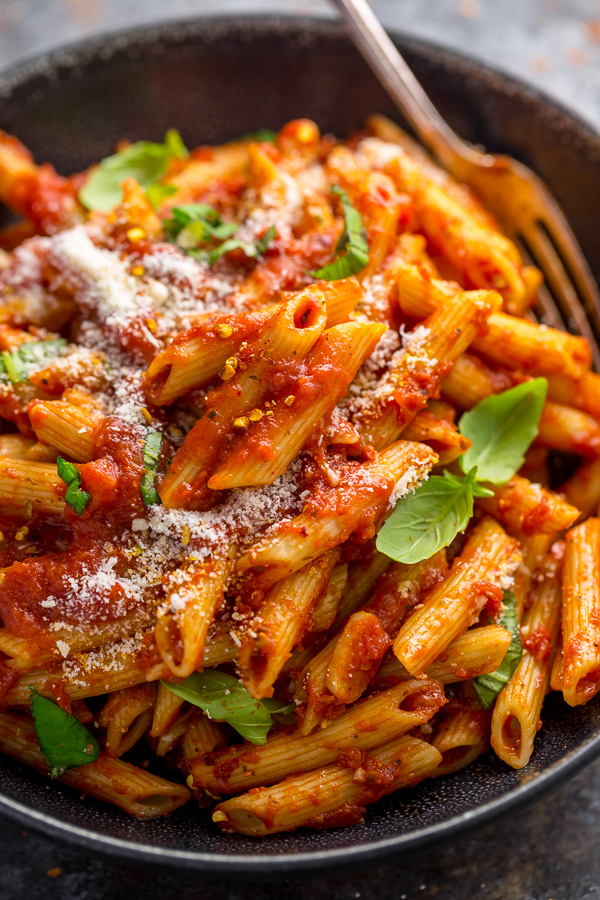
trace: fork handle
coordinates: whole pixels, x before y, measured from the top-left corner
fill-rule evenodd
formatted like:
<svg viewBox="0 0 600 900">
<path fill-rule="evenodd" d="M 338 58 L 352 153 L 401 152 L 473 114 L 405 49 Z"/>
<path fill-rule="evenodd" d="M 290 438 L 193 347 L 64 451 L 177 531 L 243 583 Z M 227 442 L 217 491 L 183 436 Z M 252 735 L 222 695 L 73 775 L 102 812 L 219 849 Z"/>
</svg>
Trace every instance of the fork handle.
<svg viewBox="0 0 600 900">
<path fill-rule="evenodd" d="M 432 103 L 377 18 L 366 0 L 333 0 L 334 4 L 342 14 L 354 43 L 424 144 L 434 152 L 447 169 L 455 173 L 461 168 L 460 163 L 466 161 L 481 166 L 483 155 L 467 144 L 449 127 Z"/>
</svg>

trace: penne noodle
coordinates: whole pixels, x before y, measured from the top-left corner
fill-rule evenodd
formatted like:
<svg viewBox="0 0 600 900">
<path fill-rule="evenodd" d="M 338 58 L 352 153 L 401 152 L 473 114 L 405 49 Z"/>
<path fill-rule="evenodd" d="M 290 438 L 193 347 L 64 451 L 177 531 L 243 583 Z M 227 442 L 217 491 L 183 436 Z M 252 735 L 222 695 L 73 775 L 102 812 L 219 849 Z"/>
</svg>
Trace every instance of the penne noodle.
<svg viewBox="0 0 600 900">
<path fill-rule="evenodd" d="M 506 686 L 499 695 L 494 708 L 492 719 L 491 744 L 497 755 L 505 762 L 515 768 L 523 768 L 528 762 L 534 749 L 534 740 L 538 730 L 542 706 L 549 682 L 560 627 L 561 609 L 561 590 L 556 561 L 551 559 L 543 572 L 544 580 L 536 580 L 530 604 L 524 612 L 521 624 L 521 633 L 523 644 L 523 655 L 517 668 Z"/>
<path fill-rule="evenodd" d="M 295 571 L 308 561 L 315 559 L 327 550 L 337 546 L 349 538 L 359 524 L 365 527 L 365 513 L 372 520 L 384 516 L 392 488 L 407 473 L 415 478 L 413 485 L 431 468 L 436 458 L 432 451 L 422 445 L 399 441 L 389 449 L 380 454 L 371 466 L 372 472 L 381 478 L 381 496 L 374 498 L 371 483 L 362 490 L 359 480 L 355 482 L 351 509 L 345 517 L 340 517 L 339 509 L 334 513 L 321 513 L 317 510 L 304 512 L 289 523 L 283 523 L 274 535 L 262 540 L 238 559 L 236 566 L 238 573 L 253 576 L 258 587 L 266 588 Z M 345 478 L 351 476 L 352 471 L 349 465 L 348 476 L 343 476 L 340 489 L 333 487 L 330 491 L 332 507 L 338 495 L 344 496 Z"/>
<path fill-rule="evenodd" d="M 431 776 L 437 777 L 459 771 L 469 765 L 483 753 L 488 746 L 489 736 L 489 716 L 481 709 L 466 704 L 460 706 L 442 717 L 442 721 L 438 727 L 432 745 L 442 755 L 442 759 Z"/>
<path fill-rule="evenodd" d="M 267 788 L 263 787 L 230 799 L 218 805 L 213 812 L 213 820 L 223 832 L 245 834 L 256 837 L 294 830 L 299 827 L 324 827 L 361 822 L 365 806 L 383 796 L 407 786 L 412 785 L 434 773 L 441 760 L 441 755 L 432 745 L 413 737 L 403 736 L 371 751 L 365 759 L 359 756 L 357 768 L 333 765 L 302 775 L 289 777 L 278 784 Z M 385 767 L 393 770 L 385 777 L 376 777 Z M 345 809 L 342 816 L 337 815 L 340 805 Z"/>
<path fill-rule="evenodd" d="M 342 749 L 353 747 L 367 751 L 400 735 L 430 719 L 446 701 L 441 689 L 435 682 L 414 680 L 402 684 L 360 702 L 319 732 L 305 736 L 294 733 L 273 738 L 261 747 L 254 747 L 249 753 L 248 746 L 234 747 L 211 754 L 209 763 L 204 760 L 195 760 L 190 766 L 195 786 L 217 794 L 234 793 L 263 784 L 272 784 L 293 773 L 308 771 L 333 763 Z"/>
<path fill-rule="evenodd" d="M 483 674 L 494 672 L 501 664 L 511 641 L 511 634 L 500 625 L 488 625 L 469 629 L 451 642 L 448 646 L 427 668 L 423 674 L 429 678 L 447 684 L 468 680 Z M 383 682 L 396 678 L 400 680 L 411 679 L 411 675 L 395 656 L 389 654 L 383 662 L 377 677 Z"/>
<path fill-rule="evenodd" d="M 220 462 L 220 456 L 236 429 L 241 431 L 252 423 L 247 414 L 256 410 L 263 417 L 259 408 L 269 388 L 269 381 L 278 364 L 290 357 L 297 363 L 301 362 L 315 344 L 326 326 L 326 314 L 322 293 L 308 289 L 281 306 L 265 324 L 254 342 L 250 346 L 243 367 L 235 356 L 222 372 L 223 384 L 216 389 L 206 412 L 187 436 L 182 447 L 176 453 L 160 488 L 161 501 L 166 505 L 177 508 L 184 506 L 198 508 L 206 501 L 207 485 L 216 490 L 220 485 L 211 484 L 210 471 Z"/>
<path fill-rule="evenodd" d="M 214 379 L 225 365 L 227 360 L 235 354 L 242 342 L 256 339 L 261 329 L 279 309 L 279 303 L 251 312 L 240 315 L 211 315 L 205 321 L 178 335 L 170 345 L 153 359 L 144 376 L 144 386 L 147 398 L 158 406 L 168 405 L 188 391 Z M 327 284 L 321 284 L 317 290 L 321 292 L 326 307 L 327 327 L 339 324 L 348 320 L 362 293 L 358 284 L 353 278 Z"/>
<path fill-rule="evenodd" d="M 121 760 L 108 757 L 101 757 L 94 762 L 70 770 L 59 776 L 59 780 L 79 791 L 116 806 L 133 816 L 148 819 L 167 815 L 187 802 L 191 796 L 186 786 L 170 782 Z M 42 774 L 47 774 L 48 769 L 36 740 L 32 721 L 21 714 L 0 712 L 0 747 L 3 752 L 32 767 Z"/>
<path fill-rule="evenodd" d="M 311 614 L 308 629 L 312 634 L 329 630 L 335 621 L 339 605 L 344 593 L 348 578 L 348 563 L 335 565 L 332 571 L 326 587 L 317 600 Z"/>
<path fill-rule="evenodd" d="M 600 518 L 590 518 L 567 533 L 563 572 L 562 591 L 563 677 L 563 696 L 571 707 L 586 702 L 594 696 L 600 687 L 600 623 L 597 611 L 600 607 Z"/>
<path fill-rule="evenodd" d="M 594 514 L 600 502 L 600 460 L 594 460 L 582 463 L 573 475 L 561 486 L 560 491 L 565 497 L 568 503 L 580 510 L 584 517 Z"/>
<path fill-rule="evenodd" d="M 230 569 L 230 559 L 216 559 L 203 565 L 194 564 L 173 574 L 165 587 L 167 597 L 164 608 L 159 611 L 154 633 L 157 646 L 163 660 L 173 675 L 179 678 L 185 678 L 201 667 L 203 663 L 207 635 L 217 612 L 224 602 L 225 585 Z"/>
<path fill-rule="evenodd" d="M 155 692 L 154 685 L 139 685 L 134 687 L 125 689 L 110 695 L 103 707 L 98 717 L 98 723 L 106 729 L 105 748 L 108 757 L 118 758 L 129 751 L 143 736 L 151 725 L 155 703 Z"/>
<path fill-rule="evenodd" d="M 478 499 L 477 503 L 488 513 L 496 517 L 502 524 L 516 533 L 525 536 L 530 536 L 537 532 L 554 534 L 567 528 L 575 522 L 579 515 L 579 510 L 564 500 L 557 494 L 538 484 L 534 484 L 516 474 L 507 484 L 499 487 L 490 485 L 494 493 L 494 497 Z"/>
<path fill-rule="evenodd" d="M 103 418 L 86 409 L 75 406 L 60 400 L 49 401 L 33 400 L 28 407 L 32 427 L 40 441 L 55 448 L 66 456 L 79 462 L 87 462 L 94 458 L 94 435 Z"/>
<path fill-rule="evenodd" d="M 456 558 L 446 579 L 432 589 L 420 605 L 401 627 L 393 646 L 395 655 L 412 675 L 420 674 L 464 631 L 472 625 L 487 602 L 501 593 L 497 585 L 512 577 L 522 557 L 518 542 L 508 536 L 494 520 L 486 517 L 472 532 L 460 556 Z"/>
<path fill-rule="evenodd" d="M 18 512 L 29 516 L 33 513 L 58 514 L 64 510 L 64 482 L 58 477 L 56 465 L 9 458 L 0 458 L 0 506 L 6 506 Z"/>
<path fill-rule="evenodd" d="M 319 596 L 326 588 L 334 566 L 339 558 L 339 551 L 333 549 L 277 584 L 268 592 L 254 619 L 250 623 L 243 637 L 238 659 L 239 670 L 244 684 L 252 696 L 259 699 L 273 695 L 273 686 L 292 650 L 302 637 L 308 624 L 309 618 Z"/>
<path fill-rule="evenodd" d="M 413 332 L 405 336 L 406 351 L 389 370 L 378 385 L 370 401 L 361 411 L 358 423 L 365 441 L 381 450 L 396 440 L 420 408 L 424 407 L 428 396 L 436 396 L 441 382 L 452 364 L 468 347 L 476 335 L 484 330 L 486 321 L 493 309 L 496 295 L 485 296 L 464 292 L 453 298 L 453 302 L 440 307 Z"/>
<path fill-rule="evenodd" d="M 361 364 L 372 352 L 385 330 L 385 326 L 374 323 L 354 323 L 340 324 L 325 331 L 306 359 L 306 374 L 302 373 L 291 393 L 284 397 L 279 395 L 273 402 L 276 407 L 270 417 L 264 416 L 256 423 L 252 423 L 246 435 L 236 442 L 208 483 L 210 488 L 215 490 L 272 483 L 287 470 L 288 466 L 304 446 L 317 423 L 331 412 L 339 399 L 343 396 Z M 273 448 L 266 453 L 265 447 Z"/>
</svg>

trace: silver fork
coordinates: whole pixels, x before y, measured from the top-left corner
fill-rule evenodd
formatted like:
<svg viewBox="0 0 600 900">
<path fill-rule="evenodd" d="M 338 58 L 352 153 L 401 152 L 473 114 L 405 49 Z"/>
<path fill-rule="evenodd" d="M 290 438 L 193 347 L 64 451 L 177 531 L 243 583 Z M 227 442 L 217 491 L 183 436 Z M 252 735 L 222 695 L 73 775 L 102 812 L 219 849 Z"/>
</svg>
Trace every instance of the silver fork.
<svg viewBox="0 0 600 900">
<path fill-rule="evenodd" d="M 600 371 L 600 293 L 581 249 L 557 203 L 543 183 L 530 169 L 512 158 L 482 152 L 464 141 L 450 128 L 433 105 L 365 0 L 332 0 L 341 12 L 354 43 L 422 141 L 454 177 L 472 187 L 506 232 L 528 253 L 543 272 L 548 290 L 539 291 L 540 313 L 553 324 L 560 324 L 553 297 L 566 325 L 589 339 L 594 355 L 595 366 Z"/>
</svg>

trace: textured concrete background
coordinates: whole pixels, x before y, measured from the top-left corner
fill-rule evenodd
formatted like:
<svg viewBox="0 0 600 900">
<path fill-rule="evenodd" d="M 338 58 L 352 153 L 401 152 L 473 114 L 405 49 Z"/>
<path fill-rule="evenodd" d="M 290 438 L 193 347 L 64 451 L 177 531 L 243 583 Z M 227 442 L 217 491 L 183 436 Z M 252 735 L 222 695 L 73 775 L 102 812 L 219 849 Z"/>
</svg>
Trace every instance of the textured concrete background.
<svg viewBox="0 0 600 900">
<path fill-rule="evenodd" d="M 171 898 L 213 900 L 269 900 L 280 897 L 319 900 L 475 900 L 581 900 L 600 897 L 600 855 L 597 848 L 600 825 L 600 766 L 598 762 L 552 797 L 502 823 L 483 829 L 475 836 L 448 847 L 416 856 L 399 864 L 354 875 L 302 883 L 248 886 L 201 884 L 115 867 L 24 834 L 10 825 L 0 825 L 0 898 L 34 897 L 38 900 L 111 900 L 115 898 Z M 522 77 L 555 96 L 600 128 L 600 0 L 373 0 L 383 24 L 460 49 Z M 0 0 L 0 66 L 57 44 L 109 28 L 178 16 L 227 12 L 264 11 L 330 15 L 325 0 L 260 0 L 18 0 Z"/>
</svg>

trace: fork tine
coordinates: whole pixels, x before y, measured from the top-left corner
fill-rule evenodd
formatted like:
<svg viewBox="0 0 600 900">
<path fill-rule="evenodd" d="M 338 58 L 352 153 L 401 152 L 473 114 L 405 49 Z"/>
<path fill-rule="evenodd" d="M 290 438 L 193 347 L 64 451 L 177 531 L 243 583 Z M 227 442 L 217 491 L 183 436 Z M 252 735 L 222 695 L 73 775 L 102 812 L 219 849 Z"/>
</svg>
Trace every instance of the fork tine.
<svg viewBox="0 0 600 900">
<path fill-rule="evenodd" d="M 540 224 L 553 244 L 567 271 L 575 285 L 586 314 L 592 318 L 598 338 L 600 335 L 600 291 L 581 249 L 558 206 L 553 201 L 550 215 L 540 216 Z"/>
<path fill-rule="evenodd" d="M 535 222 L 523 229 L 523 237 L 543 272 L 546 278 L 549 288 L 562 311 L 568 326 L 577 330 L 577 332 L 589 340 L 592 350 L 595 368 L 600 369 L 600 352 L 596 344 L 596 337 L 574 285 L 569 276 L 566 269 L 546 231 Z M 582 253 L 578 249 L 573 239 L 578 254 Z"/>
<path fill-rule="evenodd" d="M 546 324 L 558 329 L 565 329 L 565 323 L 545 283 L 542 283 L 537 292 L 537 297 L 535 305 L 529 314 L 532 319 L 540 319 Z M 514 240 L 523 259 L 528 265 L 536 265 L 536 261 L 533 257 L 522 236 L 515 236 Z"/>
</svg>

